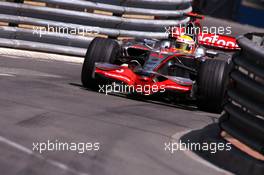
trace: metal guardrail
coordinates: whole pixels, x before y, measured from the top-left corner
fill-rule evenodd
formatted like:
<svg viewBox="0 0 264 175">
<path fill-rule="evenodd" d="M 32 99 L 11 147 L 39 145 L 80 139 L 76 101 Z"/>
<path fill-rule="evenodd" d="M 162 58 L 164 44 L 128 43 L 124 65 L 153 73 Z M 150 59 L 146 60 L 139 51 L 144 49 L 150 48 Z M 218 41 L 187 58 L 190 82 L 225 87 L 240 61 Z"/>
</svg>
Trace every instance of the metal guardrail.
<svg viewBox="0 0 264 175">
<path fill-rule="evenodd" d="M 20 42 L 33 42 L 31 46 L 20 45 L 21 49 L 29 49 L 35 50 L 38 48 L 34 45 L 44 44 L 47 52 L 49 52 L 45 44 L 51 44 L 66 47 L 87 48 L 91 40 L 96 34 L 105 35 L 112 38 L 124 37 L 147 38 L 157 38 L 159 39 L 168 37 L 165 27 L 183 24 L 191 19 L 183 15 L 192 11 L 191 0 L 133 0 L 123 1 L 119 0 L 115 1 L 93 0 L 89 1 L 79 0 L 35 0 L 31 2 L 38 2 L 47 6 L 38 6 L 27 3 L 23 3 L 23 0 L 0 1 L 0 22 L 4 22 L 9 23 L 9 27 L 0 27 L 0 36 L 5 42 L 1 46 L 7 45 L 11 47 L 11 43 L 7 43 L 4 39 L 13 39 Z M 84 28 L 90 35 L 72 35 L 71 31 Z M 122 16 L 127 14 L 140 15 L 151 15 L 153 18 L 130 18 Z M 96 10 L 110 12 L 114 15 L 110 15 L 103 13 L 92 13 Z M 23 29 L 18 27 L 21 25 L 30 25 L 32 29 Z M 55 53 L 76 55 L 76 53 L 63 52 L 59 51 Z M 59 30 L 54 33 L 54 28 Z M 42 36 L 38 38 L 38 33 L 40 36 L 40 31 Z M 54 52 L 54 48 L 51 48 L 51 52 Z M 155 6 L 160 8 L 155 10 Z M 53 32 L 48 31 L 52 28 Z M 45 31 L 41 27 L 45 27 Z M 16 48 L 20 46 L 16 45 Z"/>
<path fill-rule="evenodd" d="M 152 9 L 160 9 L 171 10 L 175 10 L 176 5 L 178 6 L 177 10 L 182 5 L 184 9 L 186 3 L 189 3 L 193 0 L 116 0 L 112 1 L 106 0 L 90 0 L 88 1 L 94 2 L 108 4 L 123 6 L 136 7 L 147 9 L 147 8 Z M 86 0 L 81 0 L 84 1 Z"/>
<path fill-rule="evenodd" d="M 170 16 L 174 17 L 181 16 L 186 13 L 188 13 L 192 11 L 192 7 L 190 5 L 186 8 L 181 9 L 181 5 L 177 10 L 162 10 L 154 9 L 138 8 L 123 6 L 113 5 L 100 3 L 88 1 L 79 1 L 76 4 L 76 0 L 63 0 L 65 1 L 59 0 L 34 0 L 37 2 L 42 2 L 63 7 L 65 7 L 68 9 L 76 9 L 97 10 L 107 11 L 112 12 L 116 14 L 131 14 L 146 15 L 159 16 L 163 16 L 167 17 Z M 164 2 L 166 1 L 162 1 L 160 2 Z M 154 2 L 157 3 L 157 2 L 158 1 Z"/>
<path fill-rule="evenodd" d="M 35 26 L 54 27 L 58 29 L 60 29 L 58 28 L 71 30 L 78 29 L 86 29 L 93 33 L 97 33 L 107 35 L 113 37 L 125 36 L 132 37 L 137 37 L 156 38 L 166 38 L 167 34 L 164 32 L 148 32 L 140 31 L 126 30 L 122 30 L 107 28 L 97 27 L 84 25 L 80 25 L 71 23 L 58 22 L 50 20 L 43 20 L 45 19 L 40 20 L 37 18 L 24 17 L 12 15 L 1 15 L 0 13 L 0 21 L 7 22 L 9 22 L 17 24 L 25 24 Z M 36 31 L 32 31 L 33 34 Z"/>
<path fill-rule="evenodd" d="M 84 48 L 88 47 L 88 45 L 93 38 L 94 37 L 86 37 L 75 35 L 61 34 L 52 32 L 48 33 L 42 33 L 40 38 L 40 34 L 32 34 L 32 30 L 15 27 L 0 27 L 0 38 L 7 39 L 12 39 L 29 41 L 34 42 L 55 44 L 60 45 L 69 46 L 73 47 Z"/>
<path fill-rule="evenodd" d="M 224 108 L 226 112 L 220 119 L 220 127 L 228 133 L 234 137 L 238 139 L 247 145 L 260 153 L 264 155 L 264 34 L 256 33 L 252 33 L 238 38 L 238 43 L 242 49 L 240 53 L 234 55 L 233 60 L 235 67 L 230 76 L 233 82 L 233 86 L 228 90 L 229 101 Z"/>
<path fill-rule="evenodd" d="M 83 12 L 70 10 L 61 9 L 46 7 L 42 7 L 23 4 L 17 4 L 6 2 L 2 2 L 0 5 L 0 9 L 2 14 L 15 15 L 23 16 L 41 19 L 52 20 L 63 22 L 72 23 L 83 25 L 89 25 L 101 27 L 110 27 L 112 28 L 140 30 L 155 31 L 164 29 L 165 26 L 172 26 L 176 24 L 182 24 L 187 22 L 189 18 L 184 16 L 183 19 L 178 18 L 177 20 L 160 20 L 138 19 L 134 19 L 118 17 L 92 13 Z"/>
</svg>

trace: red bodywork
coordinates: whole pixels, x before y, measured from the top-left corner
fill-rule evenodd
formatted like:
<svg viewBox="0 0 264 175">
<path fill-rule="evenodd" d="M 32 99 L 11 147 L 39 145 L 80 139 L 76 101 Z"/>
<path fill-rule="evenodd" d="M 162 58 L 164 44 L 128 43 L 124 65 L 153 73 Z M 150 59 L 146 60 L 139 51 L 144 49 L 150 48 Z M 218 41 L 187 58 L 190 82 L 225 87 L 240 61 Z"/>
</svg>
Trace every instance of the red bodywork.
<svg viewBox="0 0 264 175">
<path fill-rule="evenodd" d="M 240 49 L 237 43 L 235 38 L 227 36 L 221 35 L 211 34 L 201 33 L 203 34 L 199 34 L 198 38 L 200 39 L 198 40 L 200 45 L 210 46 L 219 48 L 224 49 L 236 50 Z"/>
<path fill-rule="evenodd" d="M 155 92 L 150 91 L 143 92 L 143 95 L 148 95 L 165 90 L 171 90 L 183 93 L 189 93 L 192 89 L 192 84 L 190 83 L 177 81 L 168 79 L 164 81 L 160 82 L 158 82 L 154 81 L 154 79 L 155 75 L 149 76 L 145 76 L 139 75 L 134 72 L 129 68 L 125 66 L 116 66 L 112 67 L 111 65 L 103 63 L 97 63 L 95 73 L 100 75 L 104 77 L 105 78 L 121 82 L 127 85 L 137 87 L 139 86 L 144 87 L 155 87 Z"/>
</svg>

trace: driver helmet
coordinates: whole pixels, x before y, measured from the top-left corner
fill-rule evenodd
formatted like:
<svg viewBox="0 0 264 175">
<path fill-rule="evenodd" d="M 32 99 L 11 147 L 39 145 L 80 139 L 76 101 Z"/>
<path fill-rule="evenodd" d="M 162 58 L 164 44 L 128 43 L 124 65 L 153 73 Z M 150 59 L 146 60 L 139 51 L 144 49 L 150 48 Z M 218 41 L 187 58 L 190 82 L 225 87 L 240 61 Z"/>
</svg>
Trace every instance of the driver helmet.
<svg viewBox="0 0 264 175">
<path fill-rule="evenodd" d="M 195 49 L 195 42 L 192 37 L 191 37 L 187 35 L 183 35 L 178 37 L 177 36 L 175 48 L 178 50 L 182 51 L 186 53 L 193 53 Z"/>
</svg>

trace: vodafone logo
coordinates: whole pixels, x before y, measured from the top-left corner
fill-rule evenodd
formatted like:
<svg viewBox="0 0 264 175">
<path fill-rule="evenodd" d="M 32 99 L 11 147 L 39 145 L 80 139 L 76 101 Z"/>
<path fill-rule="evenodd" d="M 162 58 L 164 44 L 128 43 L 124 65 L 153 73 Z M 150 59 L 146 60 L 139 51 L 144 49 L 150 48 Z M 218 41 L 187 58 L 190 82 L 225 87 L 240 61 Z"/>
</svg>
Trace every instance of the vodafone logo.
<svg viewBox="0 0 264 175">
<path fill-rule="evenodd" d="M 232 49 L 239 49 L 239 47 L 236 42 L 236 39 L 228 36 L 217 35 L 211 34 L 203 34 L 199 35 L 199 41 L 201 44 L 213 46 L 218 47 Z"/>
</svg>

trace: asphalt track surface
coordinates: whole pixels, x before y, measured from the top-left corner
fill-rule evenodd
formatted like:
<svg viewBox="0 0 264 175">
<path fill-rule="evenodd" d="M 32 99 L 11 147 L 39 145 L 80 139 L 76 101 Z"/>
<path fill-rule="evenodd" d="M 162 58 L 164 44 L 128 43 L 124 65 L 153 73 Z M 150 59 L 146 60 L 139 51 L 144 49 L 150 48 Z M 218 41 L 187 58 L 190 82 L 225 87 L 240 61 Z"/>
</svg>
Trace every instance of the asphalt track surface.
<svg viewBox="0 0 264 175">
<path fill-rule="evenodd" d="M 0 169 L 2 175 L 45 175 L 91 174 L 104 175 L 165 175 L 186 174 L 208 175 L 224 174 L 221 170 L 204 163 L 189 152 L 181 151 L 172 154 L 164 150 L 164 143 L 171 141 L 171 136 L 180 136 L 187 131 L 200 128 L 217 121 L 218 115 L 199 111 L 194 108 L 188 108 L 180 106 L 133 100 L 117 96 L 100 94 L 82 88 L 80 80 L 81 64 L 53 61 L 8 57 L 0 57 L 0 68 L 0 153 Z M 32 152 L 34 142 L 47 142 L 47 140 L 57 140 L 65 142 L 100 142 L 100 150 L 81 154 L 71 151 L 53 151 L 40 154 L 36 151 Z"/>
<path fill-rule="evenodd" d="M 82 88 L 80 80 L 81 64 L 19 57 L 0 56 L 0 174 L 7 175 L 113 175 L 216 175 L 228 173 L 204 161 L 188 151 L 178 151 L 172 154 L 164 149 L 164 143 L 169 142 L 174 138 L 178 138 L 187 132 L 198 129 L 217 122 L 219 115 L 202 112 L 193 107 L 152 102 L 133 100 L 118 96 L 100 94 Z M 33 142 L 45 142 L 49 140 L 67 142 L 100 142 L 100 150 L 87 152 L 82 154 L 72 151 L 47 151 L 41 154 L 33 150 Z M 256 30 L 246 26 L 234 25 L 233 31 L 236 35 Z M 216 19 L 209 19 L 208 23 L 216 24 Z"/>
</svg>

